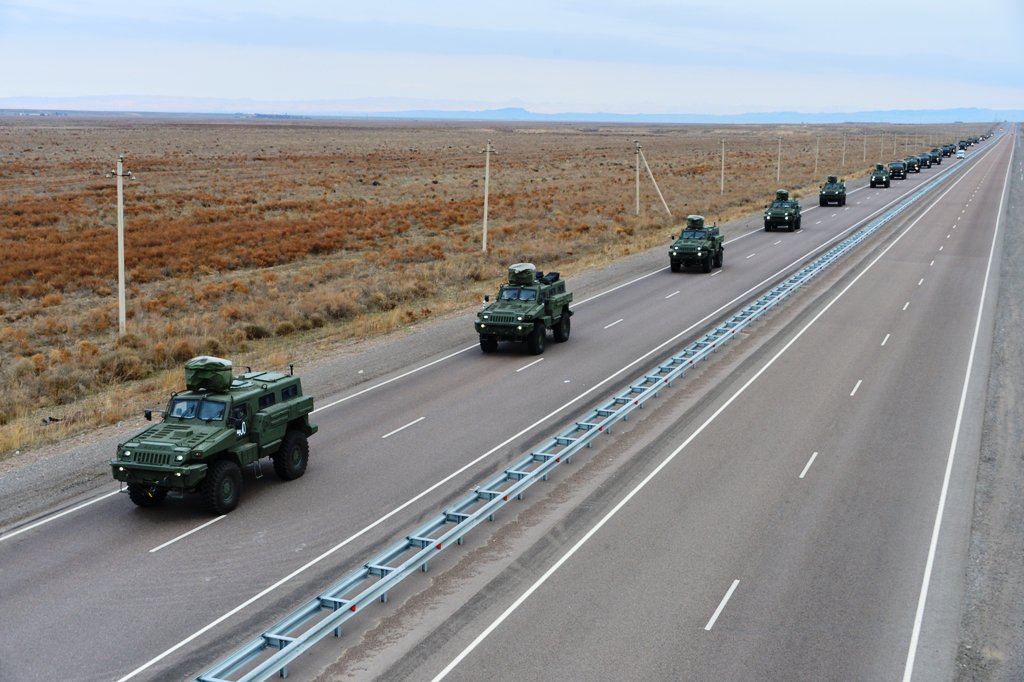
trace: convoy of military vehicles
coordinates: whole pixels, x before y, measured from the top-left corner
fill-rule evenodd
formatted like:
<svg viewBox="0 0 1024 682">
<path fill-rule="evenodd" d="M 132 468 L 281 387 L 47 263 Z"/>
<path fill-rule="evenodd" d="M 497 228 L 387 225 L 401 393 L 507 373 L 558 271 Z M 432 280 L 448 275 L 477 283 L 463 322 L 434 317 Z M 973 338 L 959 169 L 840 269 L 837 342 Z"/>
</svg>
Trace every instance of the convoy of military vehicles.
<svg viewBox="0 0 1024 682">
<path fill-rule="evenodd" d="M 247 371 L 234 377 L 231 361 L 202 355 L 185 363 L 186 390 L 172 394 L 161 420 L 119 445 L 111 464 L 112 474 L 135 504 L 144 508 L 158 505 L 170 494 L 197 493 L 210 513 L 225 514 L 236 508 L 242 492 L 242 468 L 251 467 L 257 476 L 262 475 L 261 460 L 268 457 L 278 478 L 294 481 L 305 473 L 309 456 L 308 438 L 317 432 L 317 426 L 309 421 L 314 399 L 303 394 L 299 377 L 271 371 Z M 570 336 L 573 296 L 558 272 L 543 272 L 526 262 L 512 264 L 493 302 L 488 295 L 474 322 L 482 352 L 495 352 L 501 342 L 523 343 L 531 355 L 544 352 L 549 329 L 557 342 L 566 342 Z M 702 215 L 691 214 L 668 252 L 672 273 L 691 266 L 707 273 L 724 265 L 724 238 L 716 224 L 707 225 Z M 869 178 L 870 187 L 889 187 L 892 179 L 905 179 L 908 174 L 941 163 L 943 157 L 962 156 L 964 149 L 980 140 L 973 137 L 887 164 L 876 164 Z M 764 212 L 764 231 L 801 228 L 801 206 L 787 189 L 778 189 Z M 819 206 L 846 204 L 846 184 L 837 176 L 829 175 L 819 189 Z M 152 411 L 146 410 L 145 417 L 152 421 Z"/>
</svg>

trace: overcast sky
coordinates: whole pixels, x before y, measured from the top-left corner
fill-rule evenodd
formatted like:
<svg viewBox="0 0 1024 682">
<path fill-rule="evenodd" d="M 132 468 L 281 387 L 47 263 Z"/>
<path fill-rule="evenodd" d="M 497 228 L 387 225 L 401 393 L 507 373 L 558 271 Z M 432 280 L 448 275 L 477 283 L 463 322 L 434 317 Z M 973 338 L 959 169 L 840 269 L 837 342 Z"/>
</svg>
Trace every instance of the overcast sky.
<svg viewBox="0 0 1024 682">
<path fill-rule="evenodd" d="M 379 0 L 375 2 L 234 0 L 0 0 L 0 98 L 132 95 L 172 98 L 224 98 L 283 103 L 299 111 L 298 102 L 345 101 L 350 112 L 417 108 L 478 109 L 518 106 L 537 112 L 692 113 L 722 114 L 771 111 L 833 112 L 954 107 L 1024 109 L 1024 0 L 909 0 L 889 1 L 758 0 Z"/>
</svg>

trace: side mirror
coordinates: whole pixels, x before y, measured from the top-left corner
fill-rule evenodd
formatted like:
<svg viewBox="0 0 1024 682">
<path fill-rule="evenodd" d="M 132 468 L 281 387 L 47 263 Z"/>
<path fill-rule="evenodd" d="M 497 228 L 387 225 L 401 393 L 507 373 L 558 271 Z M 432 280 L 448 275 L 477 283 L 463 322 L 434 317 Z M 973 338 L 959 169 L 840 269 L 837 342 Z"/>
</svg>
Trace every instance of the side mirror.
<svg viewBox="0 0 1024 682">
<path fill-rule="evenodd" d="M 484 302 L 487 303 L 491 300 L 490 299 L 489 295 L 485 295 L 484 298 Z"/>
<path fill-rule="evenodd" d="M 149 409 L 145 409 L 143 414 L 144 418 L 148 421 L 152 421 L 152 410 Z"/>
</svg>

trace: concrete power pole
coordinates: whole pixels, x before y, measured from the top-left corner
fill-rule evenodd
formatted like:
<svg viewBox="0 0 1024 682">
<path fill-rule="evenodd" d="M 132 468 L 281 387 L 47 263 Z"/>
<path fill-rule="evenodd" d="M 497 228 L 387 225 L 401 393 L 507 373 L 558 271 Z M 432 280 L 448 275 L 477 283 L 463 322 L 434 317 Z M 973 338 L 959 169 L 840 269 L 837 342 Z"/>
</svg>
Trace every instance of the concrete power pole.
<svg viewBox="0 0 1024 682">
<path fill-rule="evenodd" d="M 491 140 L 488 140 L 484 151 L 485 155 L 485 175 L 484 198 L 482 236 L 482 252 L 486 254 L 487 250 L 488 213 L 489 189 L 489 159 L 493 150 Z"/>
<path fill-rule="evenodd" d="M 640 213 L 640 144 L 638 140 L 635 140 L 635 202 L 635 212 L 638 217 Z"/>
<path fill-rule="evenodd" d="M 124 224 L 123 191 L 123 178 L 133 178 L 131 171 L 124 171 L 123 163 L 127 153 L 122 153 L 118 158 L 116 165 L 116 170 L 107 174 L 116 176 L 117 190 L 117 211 L 118 269 L 118 307 L 119 335 L 123 336 L 126 332 L 126 306 L 125 281 Z"/>
<path fill-rule="evenodd" d="M 720 194 L 724 194 L 725 165 L 725 141 L 723 137 L 721 140 L 721 167 L 720 190 Z"/>
<path fill-rule="evenodd" d="M 781 159 L 782 143 L 782 139 L 780 136 L 778 139 L 778 145 L 777 168 L 777 175 L 776 179 L 778 184 L 780 182 L 781 174 Z"/>
</svg>

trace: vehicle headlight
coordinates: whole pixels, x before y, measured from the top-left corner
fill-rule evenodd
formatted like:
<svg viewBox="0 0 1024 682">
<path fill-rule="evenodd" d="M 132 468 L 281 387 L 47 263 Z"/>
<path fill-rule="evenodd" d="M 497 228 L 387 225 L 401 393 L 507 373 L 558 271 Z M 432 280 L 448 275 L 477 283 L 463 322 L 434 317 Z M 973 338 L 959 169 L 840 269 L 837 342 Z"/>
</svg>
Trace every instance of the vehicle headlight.
<svg viewBox="0 0 1024 682">
<path fill-rule="evenodd" d="M 124 459 L 131 459 L 132 453 L 128 450 L 124 450 L 121 454 L 121 458 Z"/>
<path fill-rule="evenodd" d="M 521 316 L 517 316 L 517 321 L 522 321 L 523 319 L 523 317 Z"/>
<path fill-rule="evenodd" d="M 175 456 L 175 461 L 179 462 L 183 461 L 184 457 L 183 455 L 179 454 Z"/>
</svg>

